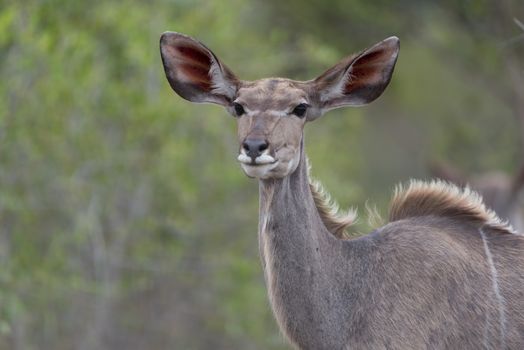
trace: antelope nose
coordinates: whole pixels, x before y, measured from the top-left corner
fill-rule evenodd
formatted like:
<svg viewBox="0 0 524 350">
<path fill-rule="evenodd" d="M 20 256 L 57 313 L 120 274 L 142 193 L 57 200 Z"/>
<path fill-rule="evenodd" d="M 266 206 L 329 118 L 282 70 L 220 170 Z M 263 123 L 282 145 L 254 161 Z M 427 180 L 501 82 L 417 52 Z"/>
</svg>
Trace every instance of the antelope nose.
<svg viewBox="0 0 524 350">
<path fill-rule="evenodd" d="M 266 140 L 260 139 L 246 139 L 242 144 L 242 146 L 246 153 L 253 161 L 254 162 L 256 158 L 262 154 L 262 152 L 268 148 L 268 144 Z"/>
</svg>

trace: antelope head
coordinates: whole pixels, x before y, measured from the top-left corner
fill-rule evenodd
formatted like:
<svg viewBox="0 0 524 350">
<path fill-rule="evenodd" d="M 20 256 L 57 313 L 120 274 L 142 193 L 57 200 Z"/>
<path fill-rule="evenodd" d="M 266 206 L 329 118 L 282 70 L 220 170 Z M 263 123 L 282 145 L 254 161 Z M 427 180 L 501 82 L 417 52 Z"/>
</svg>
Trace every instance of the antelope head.
<svg viewBox="0 0 524 350">
<path fill-rule="evenodd" d="M 390 81 L 399 50 L 399 40 L 395 37 L 391 37 L 356 55 L 347 57 L 315 79 L 307 81 L 297 81 L 280 78 L 269 78 L 252 81 L 240 81 L 228 67 L 221 62 L 213 52 L 200 42 L 185 35 L 173 32 L 166 32 L 161 36 L 160 49 L 165 72 L 170 85 L 177 94 L 189 101 L 199 103 L 212 103 L 222 105 L 237 120 L 239 148 L 238 160 L 247 176 L 264 179 L 285 177 L 293 172 L 298 166 L 302 150 L 303 129 L 306 122 L 314 120 L 329 110 L 345 106 L 357 106 L 367 104 L 380 96 Z"/>
</svg>

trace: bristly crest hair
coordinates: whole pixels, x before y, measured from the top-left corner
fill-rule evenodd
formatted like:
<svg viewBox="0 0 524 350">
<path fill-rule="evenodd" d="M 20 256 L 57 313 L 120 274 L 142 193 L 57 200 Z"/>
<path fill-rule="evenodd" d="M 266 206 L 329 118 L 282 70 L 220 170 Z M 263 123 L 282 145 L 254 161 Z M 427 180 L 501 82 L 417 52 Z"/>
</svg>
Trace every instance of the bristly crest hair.
<svg viewBox="0 0 524 350">
<path fill-rule="evenodd" d="M 506 222 L 502 220 L 491 210 L 486 208 L 480 195 L 468 187 L 460 188 L 453 184 L 439 180 L 435 180 L 427 182 L 412 180 L 406 189 L 401 185 L 397 186 L 396 190 L 390 205 L 389 218 L 389 222 L 391 222 L 413 217 L 430 216 L 436 216 L 452 218 L 470 222 L 480 228 L 485 227 L 489 228 L 501 234 L 514 234 L 515 232 L 511 226 Z"/>
<path fill-rule="evenodd" d="M 336 237 L 342 239 L 348 239 L 352 236 L 346 229 L 350 226 L 356 223 L 357 217 L 357 211 L 351 208 L 345 213 L 341 213 L 338 205 L 331 197 L 329 193 L 325 190 L 320 182 L 311 178 L 310 173 L 310 169 L 311 169 L 309 160 L 307 160 L 308 170 L 309 185 L 314 201 L 315 205 L 322 220 L 328 231 Z"/>
</svg>

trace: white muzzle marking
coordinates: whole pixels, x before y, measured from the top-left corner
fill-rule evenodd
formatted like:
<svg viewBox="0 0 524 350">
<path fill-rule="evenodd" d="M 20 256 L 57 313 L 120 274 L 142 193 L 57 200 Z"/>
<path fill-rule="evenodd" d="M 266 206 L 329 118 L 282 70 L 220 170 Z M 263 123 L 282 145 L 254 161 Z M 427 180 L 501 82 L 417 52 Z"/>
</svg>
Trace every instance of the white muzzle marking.
<svg viewBox="0 0 524 350">
<path fill-rule="evenodd" d="M 250 177 L 257 178 L 267 178 L 271 173 L 278 165 L 278 161 L 273 157 L 269 155 L 267 150 L 262 154 L 256 158 L 253 165 L 252 159 L 246 155 L 244 150 L 242 150 L 237 159 L 240 163 L 242 168 L 246 174 Z"/>
<path fill-rule="evenodd" d="M 263 165 L 275 163 L 275 159 L 267 153 L 270 153 L 266 150 L 264 153 L 257 157 L 255 159 L 254 163 L 257 165 Z M 244 151 L 243 149 L 239 155 L 238 154 L 237 160 L 242 163 L 249 165 L 253 165 L 251 157 L 247 156 Z"/>
<path fill-rule="evenodd" d="M 273 157 L 266 153 L 264 153 L 256 158 L 255 159 L 255 163 L 258 164 L 270 164 L 275 162 L 275 160 Z"/>
</svg>

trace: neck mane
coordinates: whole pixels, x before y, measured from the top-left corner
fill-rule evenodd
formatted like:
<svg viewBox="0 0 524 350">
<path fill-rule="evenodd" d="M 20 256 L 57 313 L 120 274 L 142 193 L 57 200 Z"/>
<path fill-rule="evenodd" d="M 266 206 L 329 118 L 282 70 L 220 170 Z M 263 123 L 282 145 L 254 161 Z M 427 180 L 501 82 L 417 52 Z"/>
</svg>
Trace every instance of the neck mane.
<svg viewBox="0 0 524 350">
<path fill-rule="evenodd" d="M 357 218 L 357 214 L 355 210 L 351 209 L 344 213 L 340 211 L 338 204 L 333 200 L 328 192 L 324 188 L 320 182 L 310 177 L 308 172 L 308 179 L 310 191 L 320 218 L 328 231 L 337 238 L 343 239 L 347 239 L 351 236 L 347 229 L 347 228 L 355 223 Z"/>
<path fill-rule="evenodd" d="M 294 173 L 289 176 L 295 175 L 302 184 L 307 182 L 309 185 L 309 190 L 319 216 L 327 231 L 337 238 L 343 239 L 347 239 L 351 236 L 347 229 L 356 222 L 357 218 L 356 210 L 350 209 L 345 212 L 341 211 L 338 204 L 324 188 L 320 181 L 312 178 L 310 174 L 311 167 L 304 151 L 303 141 L 300 150 L 301 153 L 300 162 Z M 284 178 L 279 180 L 262 180 L 261 187 L 261 196 L 263 195 L 262 191 L 266 191 L 271 192 L 273 187 L 279 182 L 284 182 Z M 304 193 L 308 198 L 306 189 L 304 187 Z"/>
</svg>

